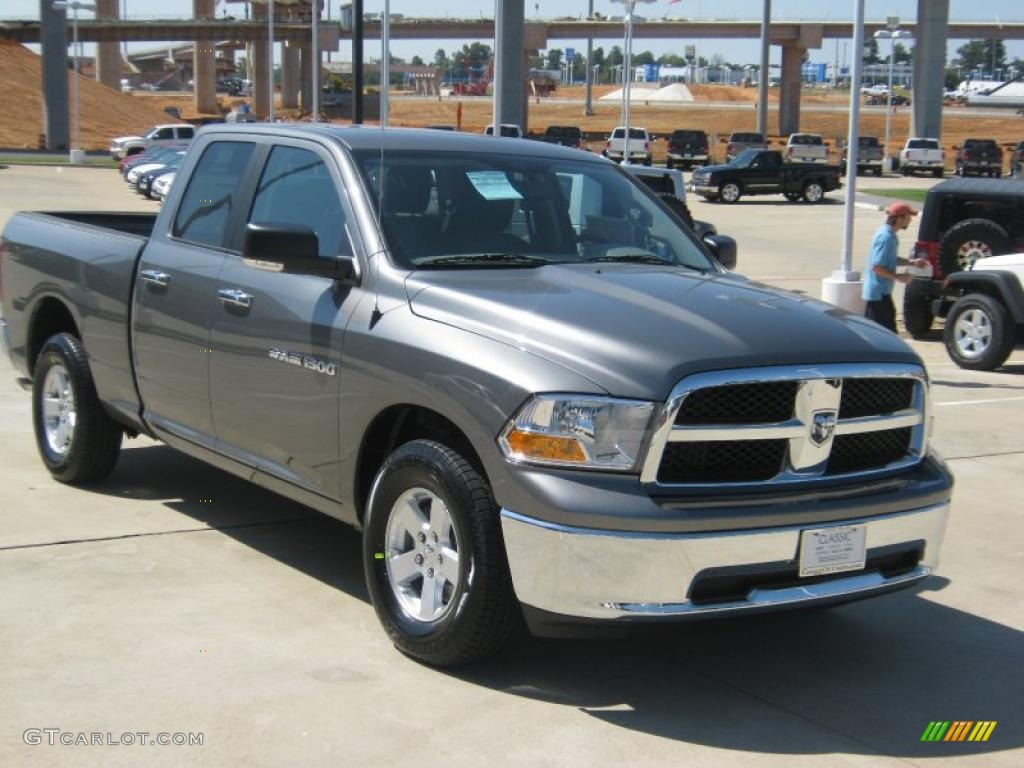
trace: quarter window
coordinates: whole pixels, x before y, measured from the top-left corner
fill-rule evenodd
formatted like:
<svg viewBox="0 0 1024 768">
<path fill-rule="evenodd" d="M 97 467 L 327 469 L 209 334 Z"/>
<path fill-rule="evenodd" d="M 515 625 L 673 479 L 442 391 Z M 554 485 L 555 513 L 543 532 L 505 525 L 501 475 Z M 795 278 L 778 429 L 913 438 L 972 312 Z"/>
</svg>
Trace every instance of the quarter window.
<svg viewBox="0 0 1024 768">
<path fill-rule="evenodd" d="M 233 208 L 237 204 L 241 181 L 254 147 L 252 142 L 221 141 L 211 143 L 204 151 L 193 171 L 177 212 L 172 232 L 174 237 L 219 248 L 225 244 L 228 224 Z"/>
</svg>

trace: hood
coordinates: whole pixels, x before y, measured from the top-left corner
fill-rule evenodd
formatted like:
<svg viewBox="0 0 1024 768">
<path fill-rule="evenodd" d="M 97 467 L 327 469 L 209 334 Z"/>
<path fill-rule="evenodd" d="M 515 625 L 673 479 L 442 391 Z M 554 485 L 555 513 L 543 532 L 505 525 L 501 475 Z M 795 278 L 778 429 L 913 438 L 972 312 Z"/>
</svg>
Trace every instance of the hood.
<svg viewBox="0 0 1024 768">
<path fill-rule="evenodd" d="M 112 143 L 119 144 L 135 141 L 142 141 L 144 137 L 136 135 L 126 136 L 116 137 L 112 139 Z"/>
<path fill-rule="evenodd" d="M 736 170 L 735 166 L 727 164 L 718 164 L 716 165 L 709 165 L 694 170 L 692 175 L 709 175 L 718 172 Z"/>
<path fill-rule="evenodd" d="M 1024 267 L 1024 253 L 1015 253 L 981 258 L 975 261 L 971 271 L 979 270 L 994 269 L 1004 269 L 1018 267 Z"/>
<path fill-rule="evenodd" d="M 663 401 L 681 377 L 700 371 L 775 365 L 850 362 L 921 362 L 907 345 L 875 323 L 825 303 L 729 275 L 696 272 L 680 268 L 637 265 L 583 264 L 511 270 L 418 270 L 407 278 L 406 286 L 412 311 L 419 316 L 467 330 L 537 355 L 584 376 L 613 395 Z"/>
</svg>

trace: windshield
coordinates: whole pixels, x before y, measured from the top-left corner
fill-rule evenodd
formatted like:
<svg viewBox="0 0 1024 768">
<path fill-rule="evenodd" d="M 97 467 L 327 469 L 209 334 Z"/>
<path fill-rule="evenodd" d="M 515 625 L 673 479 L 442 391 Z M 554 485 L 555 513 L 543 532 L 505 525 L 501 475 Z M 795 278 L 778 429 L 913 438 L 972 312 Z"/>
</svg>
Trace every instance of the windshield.
<svg viewBox="0 0 1024 768">
<path fill-rule="evenodd" d="M 764 141 L 762 134 L 752 133 L 733 133 L 730 139 L 730 142 L 737 143 L 763 143 Z"/>
<path fill-rule="evenodd" d="M 696 143 L 701 143 L 707 140 L 702 132 L 694 131 L 676 130 L 671 136 L 670 140 L 674 141 Z"/>
<path fill-rule="evenodd" d="M 879 146 L 879 142 L 878 138 L 874 137 L 859 137 L 859 147 L 875 147 Z"/>
<path fill-rule="evenodd" d="M 383 162 L 378 151 L 354 152 L 355 159 L 371 193 L 385 238 L 396 261 L 407 268 L 456 268 L 526 266 L 603 261 L 658 263 L 711 271 L 717 269 L 682 224 L 657 198 L 613 164 L 521 155 L 423 151 L 389 152 Z"/>
<path fill-rule="evenodd" d="M 646 140 L 646 129 L 629 128 L 629 135 L 630 139 L 637 139 Z M 625 129 L 621 128 L 616 128 L 613 133 L 612 138 L 619 139 L 625 139 Z"/>
<path fill-rule="evenodd" d="M 762 150 L 752 149 L 746 149 L 737 154 L 730 162 L 729 165 L 744 168 L 748 167 L 760 154 Z"/>
<path fill-rule="evenodd" d="M 815 135 L 804 134 L 802 135 L 793 135 L 790 139 L 791 144 L 796 145 L 800 145 L 817 146 L 822 144 L 822 137 Z"/>
<path fill-rule="evenodd" d="M 908 143 L 908 149 L 937 149 L 939 148 L 937 140 L 921 139 L 916 140 L 910 140 Z"/>
</svg>

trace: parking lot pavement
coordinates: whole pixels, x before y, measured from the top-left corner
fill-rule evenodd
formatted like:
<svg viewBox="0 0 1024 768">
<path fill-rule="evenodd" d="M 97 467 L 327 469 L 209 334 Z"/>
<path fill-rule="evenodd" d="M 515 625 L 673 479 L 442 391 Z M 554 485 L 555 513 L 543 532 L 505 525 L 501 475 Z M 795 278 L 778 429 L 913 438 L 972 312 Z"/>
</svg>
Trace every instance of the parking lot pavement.
<svg viewBox="0 0 1024 768">
<path fill-rule="evenodd" d="M 363 584 L 358 532 L 143 438 L 128 442 L 113 476 L 91 488 L 69 488 L 52 482 L 36 456 L 27 395 L 15 385 L 8 361 L 0 361 L 0 550 L 0 766 L 180 766 L 405 765 L 424 758 L 459 767 L 492 763 L 538 766 L 848 766 L 1018 766 L 1024 755 L 1024 567 L 1019 503 L 1024 465 L 1024 354 L 1019 350 L 998 373 L 970 373 L 951 365 L 937 337 L 913 344 L 927 362 L 934 384 L 935 446 L 950 460 L 958 482 L 941 572 L 918 593 L 903 593 L 830 610 L 698 623 L 649 631 L 616 642 L 541 641 L 521 636 L 497 659 L 456 673 L 436 671 L 406 659 L 392 649 L 377 623 Z M 694 205 L 696 214 L 714 210 L 719 228 L 740 240 L 741 270 L 785 287 L 816 286 L 838 257 L 833 228 L 842 206 L 759 205 Z M 14 207 L 62 209 L 69 195 L 117 209 L 137 205 L 116 179 L 88 169 L 55 181 L 51 169 L 27 169 L 16 189 L 0 170 L 0 226 Z M 921 743 L 921 735 L 932 720 L 996 720 L 988 742 Z M 25 729 L 53 729 L 123 742 L 126 734 L 148 733 L 141 744 L 71 746 L 23 743 Z M 149 745 L 160 732 L 203 734 L 202 746 Z M 858 221 L 860 244 L 877 224 Z"/>
</svg>

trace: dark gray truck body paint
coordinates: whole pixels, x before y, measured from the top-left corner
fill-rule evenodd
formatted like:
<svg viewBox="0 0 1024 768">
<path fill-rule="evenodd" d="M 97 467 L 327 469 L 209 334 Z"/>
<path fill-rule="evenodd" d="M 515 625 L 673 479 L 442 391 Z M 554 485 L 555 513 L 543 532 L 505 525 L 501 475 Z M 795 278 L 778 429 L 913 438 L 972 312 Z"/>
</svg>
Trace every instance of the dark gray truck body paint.
<svg viewBox="0 0 1024 768">
<path fill-rule="evenodd" d="M 873 362 L 921 363 L 914 351 L 879 326 L 827 304 L 728 275 L 644 265 L 564 265 L 531 270 L 408 271 L 391 260 L 349 152 L 354 149 L 394 150 L 415 146 L 446 151 L 500 151 L 608 163 L 602 158 L 551 145 L 453 133 L 314 126 L 209 127 L 200 133 L 148 238 L 98 227 L 100 214 L 89 223 L 17 213 L 4 231 L 4 315 L 9 323 L 10 353 L 19 372 L 29 373 L 28 334 L 32 315 L 47 296 L 62 301 L 72 312 L 94 369 L 99 397 L 122 423 L 145 430 L 182 450 L 355 525 L 359 523 L 357 477 L 360 446 L 376 418 L 396 406 L 414 404 L 444 415 L 466 435 L 489 477 L 498 505 L 550 522 L 596 529 L 675 532 L 745 529 L 878 515 L 948 499 L 952 480 L 935 457 L 885 484 L 859 485 L 792 495 L 723 497 L 658 495 L 632 475 L 528 467 L 505 461 L 496 444 L 496 435 L 532 392 L 598 393 L 664 402 L 680 378 L 699 371 L 774 365 Z M 196 160 L 210 141 L 233 139 L 256 142 L 263 154 L 279 142 L 307 146 L 327 158 L 344 198 L 359 277 L 353 286 L 318 277 L 268 274 L 241 266 L 237 250 L 246 209 L 232 220 L 234 237 L 222 250 L 185 245 L 170 237 L 170 223 Z M 337 376 L 316 376 L 269 359 L 267 352 L 279 346 L 337 362 Z M 216 300 L 217 287 L 244 284 L 259 309 L 246 318 L 231 314 Z M 166 295 L 156 296 L 135 277 L 140 268 L 174 269 Z"/>
</svg>

